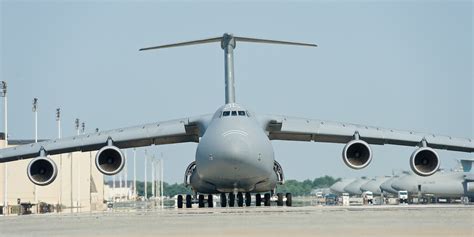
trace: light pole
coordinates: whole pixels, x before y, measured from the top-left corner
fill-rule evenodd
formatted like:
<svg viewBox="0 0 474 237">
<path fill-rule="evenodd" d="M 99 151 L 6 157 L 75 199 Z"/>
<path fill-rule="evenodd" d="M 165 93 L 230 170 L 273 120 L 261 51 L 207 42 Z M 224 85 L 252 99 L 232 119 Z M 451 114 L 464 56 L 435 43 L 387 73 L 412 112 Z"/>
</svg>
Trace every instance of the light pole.
<svg viewBox="0 0 474 237">
<path fill-rule="evenodd" d="M 161 168 L 160 176 L 161 174 L 160 181 L 160 190 L 161 206 L 162 210 L 164 207 L 164 201 L 163 197 L 164 192 L 163 181 L 163 177 L 164 173 L 163 175 L 164 169 L 163 163 L 164 165 L 163 160 L 164 162 L 163 157 L 163 153 L 161 153 L 161 157 L 162 157 L 160 161 L 160 170 Z"/>
<path fill-rule="evenodd" d="M 5 81 L 1 81 L 1 95 L 4 99 L 4 125 L 5 145 L 5 149 L 8 145 L 8 127 L 7 118 L 8 120 L 7 111 L 8 113 L 7 106 L 7 84 Z M 8 194 L 8 168 L 7 163 L 4 163 L 4 212 L 3 210 L 4 215 L 6 215 L 8 211 L 8 200 L 7 202 Z"/>
<path fill-rule="evenodd" d="M 62 162 L 62 154 L 60 154 L 59 157 L 59 161 L 60 165 L 59 169 L 60 175 L 59 191 L 58 204 L 58 213 L 61 209 L 62 203 L 62 183 L 63 179 Z M 56 110 L 56 117 L 58 132 L 58 139 L 62 138 L 61 137 L 61 110 L 62 109 L 58 108 Z"/>
<path fill-rule="evenodd" d="M 147 156 L 147 151 L 145 148 L 145 152 L 144 167 L 145 167 L 144 172 L 144 195 L 145 195 L 144 199 L 147 200 L 147 162 L 148 154 Z"/>
<path fill-rule="evenodd" d="M 134 166 L 133 171 L 133 192 L 135 199 L 137 196 L 136 179 L 136 150 L 134 147 L 133 152 L 133 168 Z"/>
<path fill-rule="evenodd" d="M 37 117 L 38 100 L 38 98 L 34 98 L 33 101 L 33 105 L 32 110 L 34 113 L 35 120 L 34 118 L 35 124 L 34 124 L 35 126 L 35 143 L 37 143 L 38 138 Z"/>
<path fill-rule="evenodd" d="M 155 191 L 155 183 L 156 185 L 155 179 L 156 175 L 155 177 L 155 156 L 153 155 L 151 159 L 151 167 L 152 183 L 152 197 L 154 200 L 153 202 L 155 203 L 156 194 Z"/>
<path fill-rule="evenodd" d="M 80 176 L 81 172 L 80 161 L 78 161 L 77 166 L 78 171 L 77 178 L 77 198 L 76 202 L 77 208 L 77 212 L 79 212 L 80 202 Z M 75 126 L 77 135 L 80 135 L 80 121 L 77 117 L 75 121 Z M 72 159 L 71 161 L 71 167 L 72 165 Z"/>
<path fill-rule="evenodd" d="M 128 161 L 127 163 L 128 159 L 128 149 L 125 153 L 125 159 L 124 176 L 124 180 L 125 180 L 124 185 L 126 192 L 127 190 L 126 194 L 127 194 L 126 200 L 129 200 L 128 183 Z"/>
<path fill-rule="evenodd" d="M 34 98 L 33 100 L 33 104 L 32 111 L 34 112 L 34 116 L 35 134 L 35 143 L 39 142 L 38 141 L 38 129 L 37 124 L 38 126 L 37 118 L 38 118 L 37 114 L 38 104 L 38 98 Z M 37 185 L 34 185 L 34 200 L 35 204 L 38 204 Z M 38 210 L 38 205 L 36 205 L 36 210 Z"/>
</svg>

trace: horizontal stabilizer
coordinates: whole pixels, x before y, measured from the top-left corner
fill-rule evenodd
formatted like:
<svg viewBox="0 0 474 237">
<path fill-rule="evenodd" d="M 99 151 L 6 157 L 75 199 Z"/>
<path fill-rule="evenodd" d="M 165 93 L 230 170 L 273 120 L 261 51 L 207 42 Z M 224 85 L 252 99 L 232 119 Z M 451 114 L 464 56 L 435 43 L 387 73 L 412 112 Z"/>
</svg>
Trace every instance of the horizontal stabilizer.
<svg viewBox="0 0 474 237">
<path fill-rule="evenodd" d="M 259 43 L 278 44 L 289 45 L 304 46 L 317 47 L 317 45 L 316 44 L 304 43 L 294 42 L 286 41 L 282 41 L 263 39 L 252 38 L 240 37 L 234 37 L 236 41 L 246 42 Z"/>
<path fill-rule="evenodd" d="M 240 42 L 261 43 L 274 44 L 291 45 L 300 46 L 304 46 L 317 47 L 317 45 L 315 44 L 295 42 L 264 39 L 241 37 L 234 36 L 227 33 L 220 37 L 203 39 L 178 43 L 151 47 L 143 48 L 139 49 L 139 51 L 158 49 L 174 47 L 185 46 L 200 44 L 204 44 L 216 42 L 220 42 L 223 46 L 227 40 L 227 42 L 233 40 Z M 234 46 L 235 48 L 235 43 Z"/>
</svg>

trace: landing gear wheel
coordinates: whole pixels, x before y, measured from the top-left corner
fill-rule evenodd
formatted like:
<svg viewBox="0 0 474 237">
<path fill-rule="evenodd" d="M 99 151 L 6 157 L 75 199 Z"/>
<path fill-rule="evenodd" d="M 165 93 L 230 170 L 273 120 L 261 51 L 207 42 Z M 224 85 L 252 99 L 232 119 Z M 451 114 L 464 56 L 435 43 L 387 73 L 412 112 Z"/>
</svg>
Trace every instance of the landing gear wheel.
<svg viewBox="0 0 474 237">
<path fill-rule="evenodd" d="M 270 206 L 270 197 L 271 197 L 269 193 L 265 193 L 264 196 L 264 206 Z"/>
<path fill-rule="evenodd" d="M 237 195 L 237 201 L 238 207 L 243 207 L 244 200 L 243 195 L 240 191 Z"/>
<path fill-rule="evenodd" d="M 278 197 L 277 202 L 277 206 L 283 206 L 283 194 L 281 193 L 277 193 L 277 199 Z"/>
<path fill-rule="evenodd" d="M 246 193 L 245 196 L 245 204 L 247 207 L 251 206 L 251 195 L 250 193 Z"/>
<path fill-rule="evenodd" d="M 221 207 L 226 207 L 227 205 L 227 198 L 225 193 L 221 193 L 220 199 Z"/>
<path fill-rule="evenodd" d="M 198 195 L 198 202 L 199 208 L 203 208 L 204 206 L 204 195 Z"/>
<path fill-rule="evenodd" d="M 262 199 L 261 194 L 256 194 L 256 206 L 261 206 Z"/>
<path fill-rule="evenodd" d="M 290 193 L 286 193 L 286 206 L 292 206 L 292 194 Z"/>
<path fill-rule="evenodd" d="M 229 207 L 234 207 L 235 203 L 235 194 L 233 193 L 229 193 Z"/>
<path fill-rule="evenodd" d="M 187 194 L 189 195 L 186 195 L 186 208 L 191 208 L 192 206 L 192 199 L 191 195 Z"/>
<path fill-rule="evenodd" d="M 208 205 L 209 208 L 213 208 L 213 203 L 214 205 L 213 200 L 213 196 L 214 195 L 210 194 L 209 193 L 207 201 Z"/>
<path fill-rule="evenodd" d="M 178 195 L 177 198 L 177 208 L 183 208 L 183 197 L 182 195 Z"/>
</svg>

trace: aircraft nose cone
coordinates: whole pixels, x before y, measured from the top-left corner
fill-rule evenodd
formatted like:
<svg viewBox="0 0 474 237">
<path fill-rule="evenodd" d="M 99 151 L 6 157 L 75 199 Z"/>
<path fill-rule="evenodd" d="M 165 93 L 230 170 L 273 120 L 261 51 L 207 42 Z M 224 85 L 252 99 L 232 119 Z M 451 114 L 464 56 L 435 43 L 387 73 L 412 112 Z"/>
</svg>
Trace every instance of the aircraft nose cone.
<svg viewBox="0 0 474 237">
<path fill-rule="evenodd" d="M 218 154 L 219 158 L 229 160 L 241 160 L 246 158 L 249 157 L 249 146 L 245 140 L 239 137 L 230 137 L 228 136 L 224 138 L 224 149 L 221 150 L 220 154 Z"/>
<path fill-rule="evenodd" d="M 401 180 L 396 180 L 392 182 L 391 187 L 396 190 L 406 190 L 405 183 Z"/>
</svg>

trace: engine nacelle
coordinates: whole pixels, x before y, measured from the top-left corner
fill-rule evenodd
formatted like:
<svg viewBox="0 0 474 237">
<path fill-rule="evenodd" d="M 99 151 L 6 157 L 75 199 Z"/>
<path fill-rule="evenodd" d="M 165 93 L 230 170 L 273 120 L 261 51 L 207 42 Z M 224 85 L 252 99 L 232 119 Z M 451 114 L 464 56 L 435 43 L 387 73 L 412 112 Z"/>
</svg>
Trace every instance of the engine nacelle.
<svg viewBox="0 0 474 237">
<path fill-rule="evenodd" d="M 48 185 L 54 181 L 56 177 L 58 172 L 57 167 L 54 161 L 47 157 L 42 157 L 40 156 L 30 161 L 27 168 L 27 175 L 31 182 L 37 185 L 42 186 Z"/>
<path fill-rule="evenodd" d="M 364 168 L 369 165 L 372 159 L 372 152 L 370 147 L 368 143 L 362 140 L 353 140 L 349 142 L 348 142 L 344 148 L 342 154 L 343 160 L 346 165 L 353 169 L 360 169 Z"/>
<path fill-rule="evenodd" d="M 410 164 L 412 171 L 418 175 L 423 176 L 429 176 L 433 174 L 438 170 L 440 165 L 439 158 L 439 157 L 436 151 L 431 148 L 427 147 L 421 147 L 414 151 L 411 156 L 410 160 Z"/>
<path fill-rule="evenodd" d="M 109 175 L 114 175 L 120 172 L 124 166 L 125 164 L 125 158 L 121 150 L 115 146 L 109 145 L 102 148 L 98 151 L 96 155 L 95 162 L 97 168 L 102 174 Z"/>
</svg>

